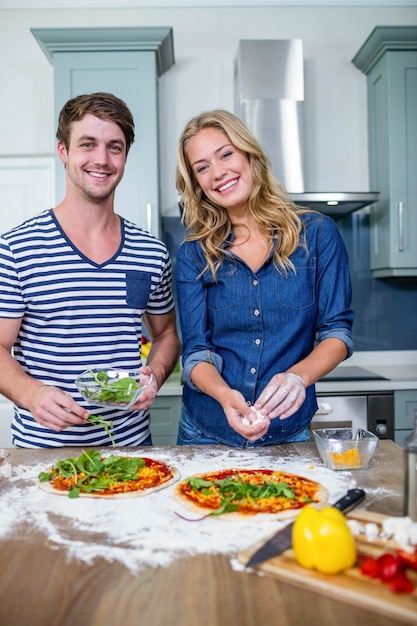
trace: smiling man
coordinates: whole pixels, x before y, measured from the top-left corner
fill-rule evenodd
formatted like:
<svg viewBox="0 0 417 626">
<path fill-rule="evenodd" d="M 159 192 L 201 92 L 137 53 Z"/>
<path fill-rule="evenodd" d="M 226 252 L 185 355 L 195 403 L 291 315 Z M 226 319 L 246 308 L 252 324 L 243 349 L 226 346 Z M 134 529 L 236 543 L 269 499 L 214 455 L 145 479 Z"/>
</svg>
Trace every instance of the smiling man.
<svg viewBox="0 0 417 626">
<path fill-rule="evenodd" d="M 177 331 L 171 284 L 171 263 L 166 246 L 152 235 L 116 214 L 114 210 L 115 191 L 123 176 L 127 156 L 134 139 L 134 122 L 130 111 L 123 101 L 108 92 L 77 96 L 68 101 L 60 111 L 57 134 L 59 157 L 66 169 L 66 193 L 61 203 L 4 234 L 0 243 L 0 392 L 15 404 L 15 413 L 12 425 L 13 443 L 18 447 L 39 447 L 108 445 L 112 442 L 101 426 L 86 421 L 90 412 L 113 422 L 113 438 L 117 445 L 151 445 L 149 409 L 160 387 L 172 371 L 178 359 L 180 347 Z M 74 384 L 75 378 L 87 367 L 133 369 L 141 368 L 142 323 L 153 344 L 143 372 L 154 374 L 153 382 L 129 410 L 104 409 L 86 405 Z"/>
</svg>

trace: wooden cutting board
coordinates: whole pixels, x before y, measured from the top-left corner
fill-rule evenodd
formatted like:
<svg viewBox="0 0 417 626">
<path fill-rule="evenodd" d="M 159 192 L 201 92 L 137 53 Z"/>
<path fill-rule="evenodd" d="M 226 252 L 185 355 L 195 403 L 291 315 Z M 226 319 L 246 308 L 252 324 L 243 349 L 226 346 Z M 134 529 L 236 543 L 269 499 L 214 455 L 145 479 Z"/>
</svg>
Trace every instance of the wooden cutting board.
<svg viewBox="0 0 417 626">
<path fill-rule="evenodd" d="M 390 591 L 388 586 L 380 581 L 363 576 L 356 567 L 338 575 L 323 575 L 318 572 L 300 567 L 295 560 L 292 549 L 261 564 L 256 568 L 268 575 L 275 577 L 283 581 L 365 609 L 415 625 L 417 624 L 417 572 L 407 569 L 407 575 L 416 586 L 412 594 L 397 594 Z M 358 551 L 376 557 L 392 548 L 399 547 L 391 541 L 387 542 L 378 539 L 370 543 L 362 535 L 356 538 Z M 347 517 L 351 519 L 356 519 L 361 523 L 372 522 L 381 525 L 383 519 L 387 516 L 367 511 L 352 511 Z M 238 560 L 241 564 L 245 564 L 255 551 L 264 543 L 266 539 L 238 553 Z"/>
</svg>

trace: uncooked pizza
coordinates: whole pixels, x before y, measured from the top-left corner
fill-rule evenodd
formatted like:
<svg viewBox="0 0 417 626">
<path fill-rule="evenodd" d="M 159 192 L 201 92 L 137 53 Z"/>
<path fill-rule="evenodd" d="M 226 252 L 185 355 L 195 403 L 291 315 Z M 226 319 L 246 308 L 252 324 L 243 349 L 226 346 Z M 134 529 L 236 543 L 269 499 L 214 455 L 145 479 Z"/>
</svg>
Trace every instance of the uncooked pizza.
<svg viewBox="0 0 417 626">
<path fill-rule="evenodd" d="M 177 469 L 159 460 L 145 457 L 135 457 L 112 455 L 103 457 L 98 450 L 85 451 L 77 458 L 68 458 L 59 460 L 48 470 L 39 474 L 38 479 L 40 488 L 49 493 L 60 495 L 66 495 L 71 498 L 82 497 L 128 498 L 144 496 L 166 487 L 178 481 L 180 476 Z"/>
<path fill-rule="evenodd" d="M 327 502 L 328 490 L 319 483 L 306 477 L 282 471 L 266 469 L 225 469 L 196 475 L 186 478 L 177 484 L 174 491 L 175 500 L 191 511 L 202 516 L 213 515 L 229 521 L 258 521 L 294 517 L 298 511 L 307 504 Z"/>
</svg>

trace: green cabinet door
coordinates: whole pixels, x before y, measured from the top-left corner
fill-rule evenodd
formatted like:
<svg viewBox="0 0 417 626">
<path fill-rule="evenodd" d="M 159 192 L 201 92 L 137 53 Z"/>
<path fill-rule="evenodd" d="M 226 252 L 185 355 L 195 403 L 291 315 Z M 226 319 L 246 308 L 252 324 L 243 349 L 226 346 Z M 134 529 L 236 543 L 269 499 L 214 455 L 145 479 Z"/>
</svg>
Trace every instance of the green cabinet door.
<svg viewBox="0 0 417 626">
<path fill-rule="evenodd" d="M 158 78 L 174 64 L 173 35 L 171 27 L 122 27 L 70 28 L 35 28 L 30 30 L 54 67 L 54 107 L 56 119 L 63 104 L 69 99 L 77 95 L 99 91 L 110 92 L 124 100 L 131 110 L 134 117 L 136 138 L 128 156 L 125 173 L 116 194 L 115 208 L 118 213 L 159 237 L 160 232 L 158 134 Z M 57 157 L 56 186 L 57 203 L 61 201 L 65 192 L 65 174 L 63 166 Z"/>
<path fill-rule="evenodd" d="M 368 76 L 369 138 L 370 185 L 380 192 L 380 200 L 370 207 L 371 241 L 371 267 L 375 277 L 417 275 L 417 52 L 388 51 L 373 68 Z"/>
<path fill-rule="evenodd" d="M 128 52 L 100 52 L 67 52 L 54 54 L 54 91 L 56 120 L 63 104 L 69 99 L 77 95 L 99 91 L 110 92 L 125 101 L 134 116 L 135 126 L 135 139 L 128 156 L 124 176 L 116 192 L 115 199 L 115 211 L 143 228 L 152 232 L 158 237 L 160 233 L 159 213 L 158 150 L 158 98 L 156 64 L 156 58 L 153 52 L 132 51 Z M 58 202 L 65 196 L 65 170 L 57 156 L 56 193 Z"/>
<path fill-rule="evenodd" d="M 415 418 L 417 410 L 417 390 L 399 390 L 394 392 L 394 403 L 395 421 L 394 425 L 395 431 L 395 442 L 401 446 L 403 446 L 405 438 L 414 430 Z"/>
<path fill-rule="evenodd" d="M 417 58 L 417 26 L 389 26 L 375 28 L 353 59 L 353 64 L 367 76 L 370 186 L 381 194 L 379 201 L 370 207 L 371 238 L 370 243 L 370 266 L 375 278 L 417 276 Z"/>
</svg>

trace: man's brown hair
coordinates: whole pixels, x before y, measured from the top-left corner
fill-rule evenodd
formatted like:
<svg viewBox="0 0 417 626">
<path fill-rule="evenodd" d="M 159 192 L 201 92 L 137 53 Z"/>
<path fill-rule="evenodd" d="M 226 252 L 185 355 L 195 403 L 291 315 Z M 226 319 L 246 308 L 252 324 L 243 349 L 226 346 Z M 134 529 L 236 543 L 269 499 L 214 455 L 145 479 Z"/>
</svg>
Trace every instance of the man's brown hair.
<svg viewBox="0 0 417 626">
<path fill-rule="evenodd" d="M 69 147 L 71 130 L 71 123 L 81 120 L 85 114 L 89 114 L 93 115 L 103 120 L 107 120 L 115 123 L 120 127 L 124 134 L 126 142 L 126 156 L 134 140 L 134 122 L 133 117 L 128 107 L 123 101 L 112 94 L 103 92 L 96 92 L 96 93 L 81 95 L 69 100 L 62 108 L 59 115 L 56 137 L 65 147 L 68 151 Z"/>
</svg>

